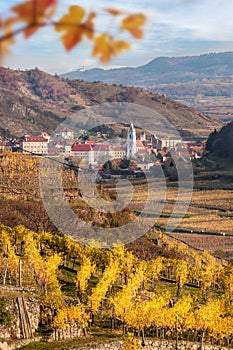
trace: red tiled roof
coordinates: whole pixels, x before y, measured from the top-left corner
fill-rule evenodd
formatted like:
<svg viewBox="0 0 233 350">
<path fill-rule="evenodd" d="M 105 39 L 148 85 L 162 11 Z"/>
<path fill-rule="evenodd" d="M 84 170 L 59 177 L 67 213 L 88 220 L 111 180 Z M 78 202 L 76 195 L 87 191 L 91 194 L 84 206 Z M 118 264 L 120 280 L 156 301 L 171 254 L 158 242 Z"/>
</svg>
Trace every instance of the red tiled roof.
<svg viewBox="0 0 233 350">
<path fill-rule="evenodd" d="M 110 150 L 110 148 L 108 144 L 95 144 L 92 146 L 94 151 L 105 151 L 105 152 Z"/>
<path fill-rule="evenodd" d="M 48 140 L 49 139 L 47 139 L 42 136 L 25 136 L 23 142 L 46 142 L 47 144 Z"/>
<path fill-rule="evenodd" d="M 76 144 L 72 147 L 71 151 L 74 152 L 88 152 L 92 150 L 92 149 L 91 145 L 83 144 Z"/>
<path fill-rule="evenodd" d="M 113 147 L 111 148 L 113 151 L 120 152 L 124 151 L 126 150 L 122 147 Z"/>
<path fill-rule="evenodd" d="M 144 146 L 141 140 L 136 140 L 136 147 L 144 147 Z"/>
</svg>

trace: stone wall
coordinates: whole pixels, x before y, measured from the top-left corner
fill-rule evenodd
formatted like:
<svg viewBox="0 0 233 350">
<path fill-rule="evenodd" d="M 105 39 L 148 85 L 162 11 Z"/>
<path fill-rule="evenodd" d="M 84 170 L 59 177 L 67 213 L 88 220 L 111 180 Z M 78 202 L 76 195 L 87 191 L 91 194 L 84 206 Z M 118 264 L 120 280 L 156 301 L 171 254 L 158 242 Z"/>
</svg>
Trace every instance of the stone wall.
<svg viewBox="0 0 233 350">
<path fill-rule="evenodd" d="M 69 350 L 119 350 L 123 350 L 123 341 L 115 341 L 117 342 L 113 342 L 104 344 L 96 344 L 85 346 L 76 347 Z M 155 341 L 146 341 L 146 345 L 144 347 L 140 347 L 141 350 L 174 350 L 175 348 L 175 342 L 167 341 L 161 341 L 157 340 Z M 200 350 L 200 344 L 197 343 L 185 342 L 180 341 L 178 347 L 179 350 Z M 220 346 L 214 346 L 205 344 L 203 347 L 204 350 L 230 350 L 230 349 Z"/>
<path fill-rule="evenodd" d="M 64 328 L 60 330 L 54 330 L 50 337 L 49 336 L 49 341 L 57 341 L 69 339 L 73 339 L 84 335 L 83 332 L 82 328 L 78 325 L 73 325 Z"/>
<path fill-rule="evenodd" d="M 114 342 L 98 344 L 93 344 L 95 343 L 89 345 L 72 348 L 69 350 L 123 350 L 123 341 L 116 341 Z M 146 345 L 139 350 L 175 350 L 175 342 L 163 341 L 146 341 Z M 16 349 L 33 341 L 38 341 L 42 339 L 38 338 L 33 340 L 20 340 L 10 343 L 6 341 L 2 342 L 0 340 L 0 350 L 12 350 Z M 196 343 L 183 342 L 179 342 L 179 347 L 178 345 L 179 350 L 200 350 L 200 344 Z M 203 350 L 231 350 L 221 346 L 212 346 L 207 344 L 203 346 Z"/>
<path fill-rule="evenodd" d="M 38 327 L 40 316 L 40 305 L 38 299 L 33 296 L 33 290 L 29 289 L 10 287 L 1 287 L 0 294 L 0 298 L 4 303 L 4 311 L 8 313 L 10 317 L 10 321 L 6 324 L 0 324 L 0 339 L 9 340 L 23 339 L 20 317 L 18 305 L 17 300 L 17 295 L 23 296 L 25 304 L 25 308 L 27 312 L 32 332 L 33 334 Z"/>
</svg>

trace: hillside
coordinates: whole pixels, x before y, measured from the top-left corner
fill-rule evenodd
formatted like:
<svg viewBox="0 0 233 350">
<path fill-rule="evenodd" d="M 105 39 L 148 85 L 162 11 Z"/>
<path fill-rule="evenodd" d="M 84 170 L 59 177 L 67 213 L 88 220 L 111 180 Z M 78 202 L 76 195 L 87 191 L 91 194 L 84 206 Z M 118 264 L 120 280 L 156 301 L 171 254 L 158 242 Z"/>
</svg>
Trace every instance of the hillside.
<svg viewBox="0 0 233 350">
<path fill-rule="evenodd" d="M 212 158 L 216 158 L 217 159 L 221 158 L 224 160 L 228 159 L 232 161 L 233 159 L 233 151 L 232 153 L 233 145 L 233 122 L 224 127 L 218 132 L 213 132 L 210 136 L 207 143 L 207 148 L 209 152 L 209 156 Z"/>
<path fill-rule="evenodd" d="M 229 121 L 233 120 L 232 111 L 233 81 L 233 52 L 225 52 L 221 53 L 214 53 L 197 56 L 177 57 L 167 58 L 169 57 L 162 57 L 156 58 L 147 64 L 134 68 L 126 68 L 105 70 L 101 69 L 93 69 L 85 71 L 78 70 L 61 75 L 70 79 L 82 79 L 86 81 L 101 81 L 111 84 L 115 83 L 128 85 L 139 86 L 146 88 L 153 92 L 159 92 L 167 96 L 172 99 L 177 100 L 193 107 L 203 113 Z"/>
<path fill-rule="evenodd" d="M 183 105 L 158 94 L 153 94 L 140 88 L 119 86 L 114 85 L 112 86 L 102 83 L 90 83 L 82 81 L 71 80 L 48 74 L 37 69 L 26 71 L 15 70 L 0 68 L 0 118 L 2 133 L 14 136 L 20 136 L 24 134 L 35 134 L 44 131 L 52 132 L 65 118 L 72 115 L 85 106 L 90 106 L 106 102 L 129 102 L 138 104 L 149 108 L 161 114 L 166 118 L 179 130 L 187 131 L 194 134 L 197 138 L 201 136 L 205 137 L 216 128 L 220 128 L 222 123 L 198 112 L 192 108 Z M 143 126 L 145 123 L 141 119 L 138 126 Z"/>
</svg>

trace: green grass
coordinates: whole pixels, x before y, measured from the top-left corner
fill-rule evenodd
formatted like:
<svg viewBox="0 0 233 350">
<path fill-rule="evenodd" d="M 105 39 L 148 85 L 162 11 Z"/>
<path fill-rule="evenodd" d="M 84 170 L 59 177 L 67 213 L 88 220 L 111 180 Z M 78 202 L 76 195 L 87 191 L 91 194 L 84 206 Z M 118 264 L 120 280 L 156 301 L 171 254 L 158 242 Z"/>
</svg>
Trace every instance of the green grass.
<svg viewBox="0 0 233 350">
<path fill-rule="evenodd" d="M 77 296 L 77 288 L 75 282 L 76 277 L 76 273 L 75 271 L 65 267 L 61 267 L 59 270 L 59 276 L 58 274 L 59 281 L 62 286 L 61 291 L 62 289 L 63 294 L 67 296 L 76 298 Z"/>
</svg>

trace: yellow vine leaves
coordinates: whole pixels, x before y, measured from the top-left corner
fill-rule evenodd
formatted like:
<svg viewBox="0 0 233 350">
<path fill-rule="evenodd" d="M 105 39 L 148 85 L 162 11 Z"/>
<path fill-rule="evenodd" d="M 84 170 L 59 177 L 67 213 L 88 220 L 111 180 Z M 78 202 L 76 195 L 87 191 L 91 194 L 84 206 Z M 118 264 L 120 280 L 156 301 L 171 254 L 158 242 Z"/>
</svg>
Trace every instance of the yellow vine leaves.
<svg viewBox="0 0 233 350">
<path fill-rule="evenodd" d="M 11 7 L 12 12 L 16 14 L 16 17 L 12 18 L 12 22 L 25 22 L 27 25 L 24 31 L 25 38 L 27 38 L 33 34 L 38 30 L 40 26 L 44 24 L 46 20 L 52 16 L 55 10 L 57 1 L 55 0 L 42 0 L 38 1 L 27 1 L 18 5 Z"/>
<path fill-rule="evenodd" d="M 16 5 L 10 8 L 11 14 L 7 19 L 0 18 L 0 59 L 9 53 L 9 48 L 15 43 L 17 34 L 23 34 L 25 39 L 31 36 L 44 27 L 49 26 L 53 28 L 56 32 L 60 33 L 60 39 L 66 51 L 70 51 L 76 47 L 85 39 L 90 41 L 92 48 L 92 55 L 98 57 L 101 62 L 108 62 L 115 56 L 132 47 L 127 40 L 120 38 L 115 38 L 116 34 L 110 33 L 110 28 L 103 32 L 102 28 L 97 28 L 95 21 L 96 17 L 100 17 L 101 11 L 86 11 L 84 7 L 74 4 L 68 7 L 64 14 L 57 20 L 55 16 L 59 13 L 58 8 L 58 0 L 27 0 Z M 127 13 L 114 8 L 106 8 L 102 10 L 104 14 L 110 16 L 110 23 L 116 25 L 120 36 L 123 32 L 128 32 L 133 39 L 142 39 L 144 32 L 144 26 L 146 22 L 146 16 L 141 13 Z M 114 21 L 111 20 L 114 16 Z M 115 27 L 113 30 L 116 33 Z"/>
<path fill-rule="evenodd" d="M 85 15 L 85 11 L 82 7 L 78 6 L 71 6 L 69 9 L 69 13 L 64 15 L 58 22 L 55 26 L 56 31 L 60 32 L 61 31 L 63 32 L 62 39 L 63 44 L 66 50 L 70 50 L 74 48 L 78 43 L 82 41 L 84 35 L 89 39 L 92 39 L 94 34 L 94 24 L 93 20 L 95 17 L 95 13 L 92 11 L 84 22 Z"/>
<path fill-rule="evenodd" d="M 141 14 L 133 14 L 123 19 L 121 27 L 122 30 L 125 30 L 130 32 L 132 36 L 136 38 L 136 39 L 140 39 L 143 37 L 143 33 L 142 26 L 144 26 L 146 19 L 145 15 Z"/>
<path fill-rule="evenodd" d="M 116 55 L 121 52 L 125 50 L 129 50 L 131 45 L 127 42 L 123 40 L 119 40 L 115 41 L 114 40 L 112 36 L 104 33 L 95 38 L 95 42 L 92 53 L 93 56 L 98 56 L 100 57 L 100 61 L 105 62 L 107 62 L 111 60 L 112 56 Z"/>
</svg>

